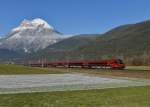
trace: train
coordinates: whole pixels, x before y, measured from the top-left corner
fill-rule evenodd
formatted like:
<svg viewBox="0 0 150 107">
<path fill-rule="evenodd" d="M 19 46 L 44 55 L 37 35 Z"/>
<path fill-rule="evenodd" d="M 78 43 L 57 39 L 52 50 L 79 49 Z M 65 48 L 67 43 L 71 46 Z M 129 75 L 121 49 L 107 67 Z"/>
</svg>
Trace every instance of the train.
<svg viewBox="0 0 150 107">
<path fill-rule="evenodd" d="M 41 61 L 43 62 L 37 62 L 39 63 L 32 62 L 25 65 L 27 65 L 33 67 L 60 67 L 75 68 L 89 68 L 93 69 L 91 68 L 95 69 L 93 68 L 108 69 L 124 69 L 125 67 L 125 65 L 121 59 L 110 59 L 112 60 L 107 60 L 91 61 L 59 61 L 49 62 L 45 62 Z"/>
</svg>

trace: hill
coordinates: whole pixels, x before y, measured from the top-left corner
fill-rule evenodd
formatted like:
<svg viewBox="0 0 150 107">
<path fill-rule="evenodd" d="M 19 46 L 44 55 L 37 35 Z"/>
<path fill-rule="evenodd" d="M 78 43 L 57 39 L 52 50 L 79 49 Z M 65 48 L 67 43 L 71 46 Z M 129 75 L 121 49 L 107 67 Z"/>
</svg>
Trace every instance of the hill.
<svg viewBox="0 0 150 107">
<path fill-rule="evenodd" d="M 24 53 L 18 52 L 12 50 L 4 49 L 0 49 L 0 63 L 3 63 L 13 59 L 14 60 L 18 59 L 22 59 L 25 55 Z"/>
<path fill-rule="evenodd" d="M 37 59 L 35 60 L 39 59 L 38 60 L 42 58 L 46 58 L 46 59 L 55 61 L 58 60 L 65 60 L 74 58 L 71 56 L 72 57 L 67 56 L 70 54 L 80 47 L 83 46 L 93 43 L 100 34 L 80 34 L 82 35 L 78 35 L 65 39 L 61 40 L 61 41 L 49 46 L 49 47 L 46 48 L 46 49 L 38 51 L 37 53 L 33 53 L 29 54 L 27 59 L 29 60 L 32 59 Z"/>
<path fill-rule="evenodd" d="M 82 60 L 80 59 L 87 60 L 96 60 L 100 59 L 119 58 L 123 59 L 129 64 L 138 65 L 142 64 L 147 65 L 149 65 L 150 55 L 149 57 L 150 47 L 150 21 L 145 21 L 143 22 L 134 24 L 124 25 L 113 29 L 99 36 L 87 35 L 82 36 L 82 35 L 69 38 L 50 46 L 41 52 L 40 51 L 39 57 L 45 57 L 49 59 L 50 60 Z"/>
</svg>

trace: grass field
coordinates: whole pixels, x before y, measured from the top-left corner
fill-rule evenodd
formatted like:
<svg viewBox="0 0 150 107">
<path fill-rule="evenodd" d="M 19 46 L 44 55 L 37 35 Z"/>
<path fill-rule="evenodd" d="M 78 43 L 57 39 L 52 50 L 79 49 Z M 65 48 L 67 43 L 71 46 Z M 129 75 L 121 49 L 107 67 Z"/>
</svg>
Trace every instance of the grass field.
<svg viewBox="0 0 150 107">
<path fill-rule="evenodd" d="M 126 69 L 135 70 L 150 70 L 150 66 L 127 66 Z"/>
<path fill-rule="evenodd" d="M 0 107 L 149 107 L 150 105 L 150 86 L 143 86 L 139 87 L 132 87 L 122 88 L 102 89 L 92 90 L 74 91 L 50 92 L 32 93 L 12 94 L 0 94 Z M 0 66 L 0 75 L 11 74 L 57 74 L 73 72 L 82 73 L 86 73 L 92 75 L 109 76 L 122 77 L 143 78 L 150 79 L 150 71 L 149 67 L 127 67 L 127 69 L 123 70 L 112 70 L 90 69 L 70 68 L 36 68 L 28 67 L 17 65 L 9 65 L 3 64 L 1 65 Z"/>
<path fill-rule="evenodd" d="M 139 87 L 119 88 L 108 89 L 96 90 L 91 90 L 75 91 L 55 92 L 35 93 L 13 94 L 1 95 L 0 96 L 0 107 L 149 107 L 150 105 L 150 86 L 147 86 L 143 87 Z"/>
<path fill-rule="evenodd" d="M 67 72 L 68 71 L 58 69 L 56 68 L 50 68 L 52 69 L 47 68 L 43 68 L 29 67 L 19 65 L 7 64 L 0 64 L 0 72 L 1 76 L 3 74 L 58 74 Z"/>
</svg>

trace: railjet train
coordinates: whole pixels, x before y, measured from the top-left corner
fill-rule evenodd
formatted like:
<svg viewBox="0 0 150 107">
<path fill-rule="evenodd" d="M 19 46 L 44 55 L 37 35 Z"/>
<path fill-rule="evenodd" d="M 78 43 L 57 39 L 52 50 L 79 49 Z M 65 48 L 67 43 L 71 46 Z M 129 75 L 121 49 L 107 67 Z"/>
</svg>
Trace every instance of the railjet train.
<svg viewBox="0 0 150 107">
<path fill-rule="evenodd" d="M 25 65 L 27 65 L 33 67 L 63 67 L 74 68 L 78 68 L 76 67 L 81 68 L 102 68 L 117 69 L 124 69 L 125 67 L 125 65 L 121 59 L 110 59 L 112 60 L 108 60 L 92 61 L 64 61 L 48 62 L 43 62 L 37 63 L 33 62 L 35 63 L 32 62 Z"/>
</svg>

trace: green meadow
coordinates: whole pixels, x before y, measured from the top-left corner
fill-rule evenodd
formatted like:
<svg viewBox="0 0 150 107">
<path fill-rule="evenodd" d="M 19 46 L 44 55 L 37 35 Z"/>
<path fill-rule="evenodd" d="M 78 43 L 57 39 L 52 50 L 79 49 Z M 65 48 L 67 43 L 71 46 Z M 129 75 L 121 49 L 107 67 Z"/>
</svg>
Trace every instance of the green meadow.
<svg viewBox="0 0 150 107">
<path fill-rule="evenodd" d="M 13 94 L 4 94 L 0 95 L 0 107 L 149 107 L 150 105 L 150 86 L 145 86 L 143 87 L 138 87 L 118 88 L 107 89 L 95 90 L 90 90 L 76 91 L 72 91 L 54 92 L 50 92 L 37 93 L 33 93 Z"/>
<path fill-rule="evenodd" d="M 67 72 L 64 70 L 59 69 L 55 68 L 45 68 L 31 67 L 24 66 L 20 65 L 8 64 L 0 64 L 0 75 L 5 74 L 3 75 L 8 74 L 58 74 Z"/>
</svg>

